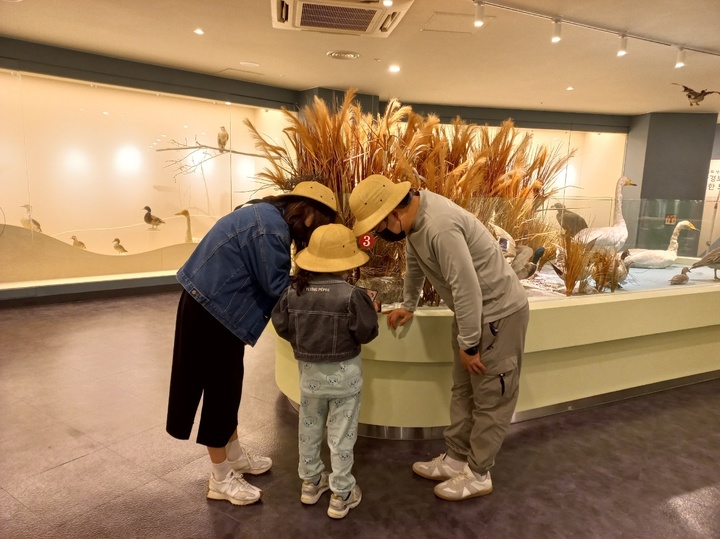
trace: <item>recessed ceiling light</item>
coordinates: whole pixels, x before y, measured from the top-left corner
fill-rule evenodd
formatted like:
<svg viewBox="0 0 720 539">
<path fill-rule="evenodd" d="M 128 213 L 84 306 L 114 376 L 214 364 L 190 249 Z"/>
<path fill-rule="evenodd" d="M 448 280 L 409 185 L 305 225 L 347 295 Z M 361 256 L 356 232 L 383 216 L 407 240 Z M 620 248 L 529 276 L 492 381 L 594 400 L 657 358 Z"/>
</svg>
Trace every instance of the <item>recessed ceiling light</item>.
<svg viewBox="0 0 720 539">
<path fill-rule="evenodd" d="M 229 105 L 228 106 L 232 104 L 231 102 L 227 101 L 226 100 L 225 105 Z"/>
<path fill-rule="evenodd" d="M 393 4 L 393 0 L 383 0 L 383 6 L 387 7 L 391 7 Z"/>
<path fill-rule="evenodd" d="M 204 33 L 204 31 L 200 28 L 196 28 L 193 32 L 198 35 L 203 35 Z"/>
<path fill-rule="evenodd" d="M 568 91 L 573 91 L 574 89 L 574 87 L 570 86 L 569 86 L 565 89 Z"/>
<path fill-rule="evenodd" d="M 359 58 L 360 54 L 356 52 L 350 51 L 330 51 L 325 54 L 330 57 L 334 59 L 341 60 L 353 60 Z"/>
<path fill-rule="evenodd" d="M 396 73 L 400 71 L 400 66 L 396 65 L 391 65 L 389 68 L 389 72 L 394 73 Z"/>
<path fill-rule="evenodd" d="M 240 60 L 239 65 L 246 67 L 259 67 L 260 65 L 259 63 L 251 61 L 241 61 Z"/>
</svg>

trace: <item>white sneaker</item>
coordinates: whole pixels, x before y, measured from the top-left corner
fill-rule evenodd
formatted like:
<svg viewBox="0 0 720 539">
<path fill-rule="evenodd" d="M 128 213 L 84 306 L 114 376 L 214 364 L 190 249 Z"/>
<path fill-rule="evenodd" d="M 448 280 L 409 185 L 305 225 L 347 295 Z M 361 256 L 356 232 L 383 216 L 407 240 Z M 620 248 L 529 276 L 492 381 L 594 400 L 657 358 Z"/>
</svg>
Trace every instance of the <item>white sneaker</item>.
<svg viewBox="0 0 720 539">
<path fill-rule="evenodd" d="M 257 455 L 249 451 L 243 447 L 241 447 L 242 454 L 241 454 L 240 458 L 234 461 L 228 459 L 229 463 L 235 472 L 239 474 L 247 474 L 258 475 L 266 472 L 271 468 L 272 464 L 271 458 Z"/>
<path fill-rule="evenodd" d="M 313 484 L 304 480 L 301 491 L 301 502 L 304 504 L 314 504 L 318 502 L 323 493 L 330 489 L 328 480 L 329 476 L 329 472 L 323 471 L 321 474 L 318 484 Z"/>
<path fill-rule="evenodd" d="M 412 467 L 414 472 L 424 478 L 437 481 L 445 481 L 454 477 L 461 473 L 461 470 L 457 470 L 445 462 L 446 454 L 443 453 L 430 461 L 420 462 L 415 462 Z"/>
<path fill-rule="evenodd" d="M 344 518 L 350 510 L 356 507 L 361 503 L 362 495 L 359 485 L 355 485 L 346 500 L 334 493 L 332 494 L 327 513 L 329 517 L 337 519 Z"/>
<path fill-rule="evenodd" d="M 478 479 L 466 463 L 463 470 L 456 476 L 435 486 L 434 491 L 435 495 L 442 499 L 453 501 L 458 501 L 475 497 L 483 496 L 491 493 L 493 489 L 489 470 L 484 474 L 481 479 Z"/>
<path fill-rule="evenodd" d="M 212 474 L 209 480 L 207 498 L 217 500 L 226 500 L 235 505 L 246 505 L 254 503 L 260 500 L 262 494 L 261 490 L 247 483 L 242 475 L 231 470 L 225 478 L 221 481 L 216 480 Z"/>
</svg>

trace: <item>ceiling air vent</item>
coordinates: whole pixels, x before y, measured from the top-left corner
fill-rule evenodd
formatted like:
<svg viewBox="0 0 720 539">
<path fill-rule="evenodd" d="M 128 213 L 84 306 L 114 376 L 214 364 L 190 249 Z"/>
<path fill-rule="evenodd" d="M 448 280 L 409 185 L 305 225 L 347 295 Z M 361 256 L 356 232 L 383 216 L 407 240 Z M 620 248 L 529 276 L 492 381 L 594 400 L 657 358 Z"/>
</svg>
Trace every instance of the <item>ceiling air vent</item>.
<svg viewBox="0 0 720 539">
<path fill-rule="evenodd" d="M 395 0 L 391 7 L 384 6 L 382 0 L 271 0 L 273 27 L 284 29 L 382 37 L 387 37 L 397 25 L 412 4 L 414 0 Z"/>
</svg>

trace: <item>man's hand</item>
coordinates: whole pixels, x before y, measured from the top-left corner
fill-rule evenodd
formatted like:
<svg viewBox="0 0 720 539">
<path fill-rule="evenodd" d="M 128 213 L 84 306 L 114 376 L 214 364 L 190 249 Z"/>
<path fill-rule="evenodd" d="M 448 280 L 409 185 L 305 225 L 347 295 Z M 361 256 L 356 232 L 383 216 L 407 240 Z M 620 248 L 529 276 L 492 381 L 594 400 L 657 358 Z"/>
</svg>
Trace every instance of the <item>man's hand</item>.
<svg viewBox="0 0 720 539">
<path fill-rule="evenodd" d="M 413 316 L 413 312 L 407 310 L 403 308 L 397 308 L 386 313 L 387 315 L 387 323 L 390 328 L 396 329 L 405 325 Z"/>
<path fill-rule="evenodd" d="M 464 350 L 459 350 L 460 359 L 468 371 L 472 373 L 479 374 L 485 374 L 486 368 L 481 361 L 479 352 L 472 356 L 466 354 Z"/>
</svg>

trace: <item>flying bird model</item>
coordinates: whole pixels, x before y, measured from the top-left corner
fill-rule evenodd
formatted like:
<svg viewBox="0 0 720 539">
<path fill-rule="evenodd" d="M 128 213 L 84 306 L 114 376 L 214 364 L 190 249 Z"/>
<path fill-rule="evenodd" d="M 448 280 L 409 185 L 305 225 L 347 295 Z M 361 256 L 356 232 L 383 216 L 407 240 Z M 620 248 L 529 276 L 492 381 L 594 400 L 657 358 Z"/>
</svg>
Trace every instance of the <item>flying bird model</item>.
<svg viewBox="0 0 720 539">
<path fill-rule="evenodd" d="M 686 86 L 676 83 L 670 83 L 675 85 L 682 86 L 683 90 L 688 98 L 690 106 L 696 105 L 699 106 L 700 102 L 702 102 L 706 96 L 714 93 L 716 94 L 720 94 L 720 92 L 716 91 L 709 91 L 706 89 L 699 91 L 694 90 Z"/>
</svg>

